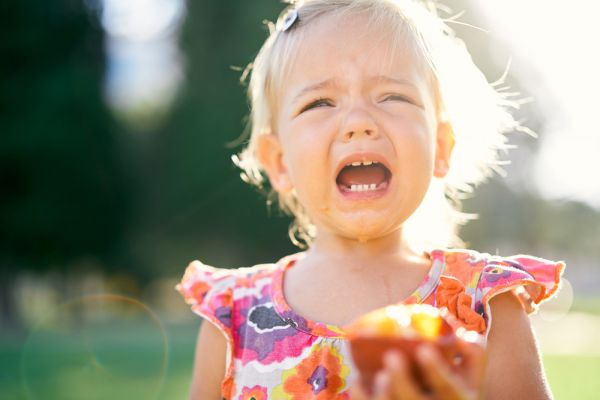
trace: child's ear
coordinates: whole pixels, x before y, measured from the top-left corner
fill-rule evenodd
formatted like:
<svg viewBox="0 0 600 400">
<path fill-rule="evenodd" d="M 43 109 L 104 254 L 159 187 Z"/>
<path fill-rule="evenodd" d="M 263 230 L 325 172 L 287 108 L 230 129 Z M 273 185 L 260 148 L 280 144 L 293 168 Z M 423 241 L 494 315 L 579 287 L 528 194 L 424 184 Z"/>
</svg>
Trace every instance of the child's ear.
<svg viewBox="0 0 600 400">
<path fill-rule="evenodd" d="M 436 142 L 436 151 L 434 169 L 434 177 L 442 178 L 447 175 L 449 169 L 450 159 L 455 142 L 453 129 L 450 123 L 446 121 L 438 123 L 437 137 Z"/>
<path fill-rule="evenodd" d="M 287 167 L 284 162 L 281 144 L 278 137 L 273 134 L 262 134 L 257 139 L 257 155 L 260 162 L 267 174 L 272 187 L 278 192 L 283 193 L 290 191 L 293 187 L 289 175 Z"/>
</svg>

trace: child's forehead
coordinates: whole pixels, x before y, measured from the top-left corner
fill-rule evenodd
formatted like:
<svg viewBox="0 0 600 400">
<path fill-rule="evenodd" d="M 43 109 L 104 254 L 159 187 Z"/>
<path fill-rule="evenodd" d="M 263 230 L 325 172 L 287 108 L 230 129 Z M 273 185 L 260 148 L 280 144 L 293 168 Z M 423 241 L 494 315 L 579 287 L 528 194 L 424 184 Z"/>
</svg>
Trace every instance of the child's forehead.
<svg viewBox="0 0 600 400">
<path fill-rule="evenodd" d="M 416 51 L 410 36 L 385 25 L 374 26 L 364 15 L 325 16 L 313 22 L 301 34 L 301 40 L 296 40 L 283 89 L 288 89 L 292 86 L 309 82 L 319 82 L 330 79 L 337 83 L 356 76 L 371 81 L 378 77 L 409 81 L 415 83 L 426 81 L 422 60 Z"/>
<path fill-rule="evenodd" d="M 400 55 L 406 57 L 406 53 L 414 48 L 412 41 L 408 34 L 389 23 L 380 21 L 375 25 L 366 15 L 325 15 L 311 22 L 310 26 L 305 27 L 301 33 L 301 40 L 296 41 L 296 51 L 299 58 L 312 57 L 333 57 L 351 54 L 358 56 L 363 54 L 369 57 L 374 57 L 390 59 L 394 56 Z"/>
</svg>

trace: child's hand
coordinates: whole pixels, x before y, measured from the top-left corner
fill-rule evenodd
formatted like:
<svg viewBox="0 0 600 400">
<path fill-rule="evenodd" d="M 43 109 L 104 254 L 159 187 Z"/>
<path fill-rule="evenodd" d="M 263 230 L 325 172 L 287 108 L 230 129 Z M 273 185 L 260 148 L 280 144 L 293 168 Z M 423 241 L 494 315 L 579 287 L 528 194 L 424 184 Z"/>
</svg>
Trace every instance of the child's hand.
<svg viewBox="0 0 600 400">
<path fill-rule="evenodd" d="M 368 397 L 366 390 L 357 382 L 350 392 L 352 400 L 413 400 L 430 399 L 451 400 L 466 399 L 473 400 L 481 398 L 481 389 L 484 377 L 485 357 L 485 352 L 482 345 L 458 340 L 463 360 L 456 366 L 449 365 L 434 347 L 427 345 L 421 346 L 416 353 L 417 362 L 425 381 L 429 386 L 430 390 L 426 392 L 412 376 L 406 359 L 402 354 L 392 351 L 386 353 L 384 361 L 385 368 L 377 374 L 373 390 L 373 397 Z"/>
</svg>

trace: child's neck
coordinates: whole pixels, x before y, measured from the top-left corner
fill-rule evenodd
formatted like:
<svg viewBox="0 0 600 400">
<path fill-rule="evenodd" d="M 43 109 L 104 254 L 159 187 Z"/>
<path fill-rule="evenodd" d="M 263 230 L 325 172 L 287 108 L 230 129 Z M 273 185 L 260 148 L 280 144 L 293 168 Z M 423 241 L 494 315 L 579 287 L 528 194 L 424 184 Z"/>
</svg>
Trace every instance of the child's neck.
<svg viewBox="0 0 600 400">
<path fill-rule="evenodd" d="M 396 232 L 392 235 L 367 241 L 361 241 L 324 234 L 320 235 L 303 257 L 296 262 L 294 267 L 286 271 L 284 281 L 284 294 L 290 307 L 304 317 L 313 320 L 340 326 L 347 324 L 363 313 L 394 303 L 406 298 L 414 291 L 427 275 L 431 261 L 422 254 L 416 254 L 402 241 L 401 232 Z"/>
<path fill-rule="evenodd" d="M 314 241 L 306 255 L 308 257 L 319 259 L 327 259 L 331 261 L 345 261 L 342 263 L 327 263 L 330 265 L 356 265 L 357 267 L 376 264 L 389 265 L 395 265 L 402 264 L 406 265 L 422 263 L 424 256 L 412 250 L 403 237 L 401 229 L 382 237 L 365 240 L 359 240 L 355 238 L 349 238 L 326 232 L 321 232 Z"/>
</svg>

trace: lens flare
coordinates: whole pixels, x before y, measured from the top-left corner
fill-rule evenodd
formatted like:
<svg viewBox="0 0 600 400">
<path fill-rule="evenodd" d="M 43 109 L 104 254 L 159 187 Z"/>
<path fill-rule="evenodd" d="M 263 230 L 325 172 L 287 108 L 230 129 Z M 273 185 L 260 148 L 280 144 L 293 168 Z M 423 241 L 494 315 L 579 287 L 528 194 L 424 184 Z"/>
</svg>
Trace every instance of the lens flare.
<svg viewBox="0 0 600 400">
<path fill-rule="evenodd" d="M 569 280 L 563 277 L 561 288 L 553 298 L 544 303 L 543 307 L 540 308 L 539 312 L 539 316 L 546 321 L 554 322 L 560 320 L 568 314 L 573 304 L 574 296 L 573 288 Z"/>
<path fill-rule="evenodd" d="M 59 306 L 33 328 L 22 348 L 20 367 L 22 389 L 27 399 L 59 399 L 63 400 L 102 399 L 156 399 L 160 392 L 166 372 L 169 349 L 165 330 L 161 321 L 149 307 L 135 299 L 116 294 L 103 294 L 86 296 L 71 300 Z"/>
</svg>

